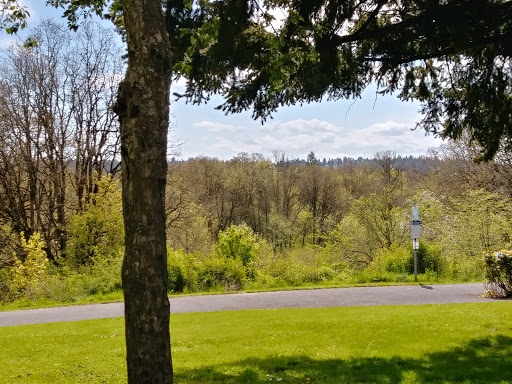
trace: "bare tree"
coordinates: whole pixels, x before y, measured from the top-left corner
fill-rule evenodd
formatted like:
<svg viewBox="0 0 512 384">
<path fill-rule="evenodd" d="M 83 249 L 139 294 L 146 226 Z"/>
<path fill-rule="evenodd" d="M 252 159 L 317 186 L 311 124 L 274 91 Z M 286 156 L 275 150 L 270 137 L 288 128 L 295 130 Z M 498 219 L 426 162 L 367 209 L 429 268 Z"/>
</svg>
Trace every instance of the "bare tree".
<svg viewBox="0 0 512 384">
<path fill-rule="evenodd" d="M 42 232 L 49 257 L 54 258 L 65 249 L 67 217 L 71 211 L 80 208 L 82 198 L 92 191 L 94 172 L 101 173 L 118 165 L 119 135 L 112 108 L 117 90 L 118 75 L 122 68 L 119 49 L 115 45 L 113 34 L 100 29 L 97 25 L 87 24 L 79 35 L 73 35 L 64 27 L 52 21 L 46 21 L 32 32 L 39 42 L 38 47 L 26 48 L 20 45 L 15 45 L 8 48 L 1 62 L 0 85 L 1 89 L 0 104 L 2 145 L 0 145 L 0 172 L 2 176 L 0 192 L 3 202 L 0 208 L 0 215 L 7 219 L 15 230 L 29 235 L 35 231 Z"/>
</svg>

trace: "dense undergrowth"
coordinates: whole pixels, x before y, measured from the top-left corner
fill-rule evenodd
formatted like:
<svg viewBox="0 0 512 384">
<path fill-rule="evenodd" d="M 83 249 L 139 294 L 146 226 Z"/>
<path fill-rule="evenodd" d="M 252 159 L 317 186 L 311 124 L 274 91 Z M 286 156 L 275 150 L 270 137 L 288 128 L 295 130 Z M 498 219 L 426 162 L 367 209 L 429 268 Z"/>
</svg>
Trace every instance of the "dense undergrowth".
<svg viewBox="0 0 512 384">
<path fill-rule="evenodd" d="M 234 227 L 225 247 L 217 245 L 210 254 L 187 253 L 182 250 L 168 249 L 168 283 L 169 294 L 210 292 L 225 292 L 241 290 L 264 290 L 300 288 L 414 283 L 412 249 L 399 248 L 383 252 L 364 269 L 353 269 L 337 255 L 329 252 L 326 248 L 312 246 L 276 252 L 263 240 L 257 241 L 248 227 Z M 4 296 L 3 309 L 23 307 L 122 300 L 121 280 L 120 271 L 122 259 L 119 255 L 109 259 L 98 259 L 93 264 L 76 268 L 65 265 L 60 267 L 44 263 L 32 271 L 26 268 L 22 271 L 14 270 L 8 277 L 4 270 L 3 285 L 10 284 L 10 296 Z M 423 283 L 445 283 L 483 281 L 483 259 L 460 259 L 451 263 L 434 247 L 422 244 L 418 253 L 418 280 Z M 240 256 L 244 250 L 239 240 L 245 241 L 245 259 Z M 38 253 L 37 244 L 31 252 Z M 243 233 L 238 239 L 233 233 Z M 35 259 L 30 256 L 26 260 Z M 238 245 L 232 244 L 238 240 Z"/>
</svg>

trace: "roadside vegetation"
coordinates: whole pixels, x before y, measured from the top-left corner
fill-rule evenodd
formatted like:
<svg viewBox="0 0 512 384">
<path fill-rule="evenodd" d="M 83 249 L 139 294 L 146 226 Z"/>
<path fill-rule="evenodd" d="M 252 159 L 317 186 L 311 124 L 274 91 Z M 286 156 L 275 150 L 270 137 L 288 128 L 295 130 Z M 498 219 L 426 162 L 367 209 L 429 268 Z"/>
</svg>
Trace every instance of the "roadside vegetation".
<svg viewBox="0 0 512 384">
<path fill-rule="evenodd" d="M 510 367 L 512 363 L 512 307 L 508 301 L 495 303 L 348 308 L 257 310 L 231 312 L 180 314 L 171 316 L 171 335 L 176 383 L 290 383 L 298 384 L 381 383 L 510 384 Z M 123 319 L 98 320 L 0 328 L 0 360 L 4 363 L 0 375 L 0 382 L 11 383 L 126 383 L 124 328 Z"/>
</svg>

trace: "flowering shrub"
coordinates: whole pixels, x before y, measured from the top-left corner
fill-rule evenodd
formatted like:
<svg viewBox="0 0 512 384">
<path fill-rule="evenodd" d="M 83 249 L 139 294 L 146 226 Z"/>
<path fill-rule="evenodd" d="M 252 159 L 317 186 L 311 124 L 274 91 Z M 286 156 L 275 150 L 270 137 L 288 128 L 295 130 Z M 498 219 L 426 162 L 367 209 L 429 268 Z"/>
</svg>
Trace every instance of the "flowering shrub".
<svg viewBox="0 0 512 384">
<path fill-rule="evenodd" d="M 512 251 L 508 250 L 504 250 L 484 255 L 484 273 L 486 281 L 485 285 L 488 296 L 495 297 L 508 297 L 512 296 Z"/>
</svg>

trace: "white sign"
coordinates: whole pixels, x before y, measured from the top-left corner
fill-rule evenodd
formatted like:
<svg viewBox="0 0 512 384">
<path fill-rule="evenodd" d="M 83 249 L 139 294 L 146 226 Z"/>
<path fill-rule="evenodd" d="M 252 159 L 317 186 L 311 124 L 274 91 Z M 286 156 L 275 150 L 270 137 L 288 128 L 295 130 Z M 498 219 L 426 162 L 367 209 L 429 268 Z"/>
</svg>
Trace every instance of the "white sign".
<svg viewBox="0 0 512 384">
<path fill-rule="evenodd" d="M 410 228 L 411 230 L 411 239 L 419 239 L 421 236 L 421 225 L 412 223 Z"/>
<path fill-rule="evenodd" d="M 419 207 L 415 204 L 412 208 L 412 218 L 410 230 L 411 230 L 411 239 L 419 239 L 421 236 L 421 222 L 419 216 Z"/>
<path fill-rule="evenodd" d="M 419 239 L 413 239 L 413 248 L 414 250 L 418 250 L 419 248 Z"/>
<path fill-rule="evenodd" d="M 420 221 L 419 214 L 419 207 L 415 205 L 412 208 L 412 220 L 413 222 L 418 221 Z"/>
</svg>

